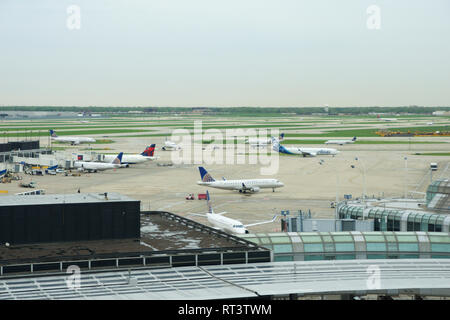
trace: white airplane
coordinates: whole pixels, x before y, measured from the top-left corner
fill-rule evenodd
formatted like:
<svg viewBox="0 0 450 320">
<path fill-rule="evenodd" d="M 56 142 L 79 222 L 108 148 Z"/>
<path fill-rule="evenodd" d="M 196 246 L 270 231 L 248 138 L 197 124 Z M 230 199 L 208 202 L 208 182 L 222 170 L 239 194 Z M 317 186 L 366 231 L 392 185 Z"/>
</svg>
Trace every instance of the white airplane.
<svg viewBox="0 0 450 320">
<path fill-rule="evenodd" d="M 181 147 L 175 143 L 171 141 L 166 139 L 165 142 L 164 146 L 161 149 L 165 151 L 173 150 L 177 150 L 181 149 Z"/>
<path fill-rule="evenodd" d="M 387 122 L 396 121 L 398 121 L 398 119 L 396 118 L 378 118 L 379 120 Z"/>
<path fill-rule="evenodd" d="M 278 180 L 274 179 L 252 179 L 230 180 L 226 180 L 225 178 L 221 178 L 224 180 L 215 180 L 203 167 L 199 167 L 200 175 L 202 180 L 197 182 L 197 184 L 220 189 L 231 190 L 236 190 L 240 193 L 252 193 L 259 192 L 263 188 L 271 188 L 274 192 L 276 188 L 282 187 L 285 185 Z"/>
<path fill-rule="evenodd" d="M 121 163 L 124 167 L 128 167 L 130 165 L 128 164 L 133 164 L 145 162 L 152 160 L 156 160 L 158 158 L 154 156 L 155 146 L 155 144 L 152 144 L 152 145 L 146 148 L 145 151 L 140 154 L 123 155 L 122 158 Z M 117 156 L 111 155 L 105 155 L 103 161 L 104 162 L 111 163 L 116 157 Z"/>
<path fill-rule="evenodd" d="M 266 139 L 262 138 L 250 138 L 245 141 L 245 144 L 249 144 L 253 147 L 266 146 L 271 144 L 271 138 Z M 284 133 L 281 133 L 279 139 L 281 142 L 284 138 Z"/>
<path fill-rule="evenodd" d="M 123 154 L 123 152 L 118 153 L 120 154 L 110 163 L 98 162 L 74 161 L 74 167 L 80 170 L 90 172 L 94 172 L 101 171 L 109 169 L 120 168 L 121 166 L 121 161 Z"/>
<path fill-rule="evenodd" d="M 304 157 L 308 156 L 312 156 L 313 157 L 319 155 L 331 155 L 336 156 L 339 152 L 338 150 L 330 148 L 314 148 L 292 147 L 288 148 L 279 144 L 279 140 L 274 137 L 272 137 L 272 144 L 273 150 L 278 152 L 281 153 L 293 155 L 300 155 Z"/>
<path fill-rule="evenodd" d="M 229 233 L 238 234 L 245 234 L 249 233 L 247 227 L 270 223 L 275 222 L 277 215 L 273 216 L 272 220 L 258 222 L 244 225 L 243 223 L 238 220 L 229 218 L 222 215 L 227 212 L 215 213 L 212 208 L 208 191 L 206 191 L 207 195 L 207 203 L 208 211 L 206 214 L 190 213 L 190 215 L 194 215 L 199 216 L 206 217 L 209 223 L 216 228 L 224 231 Z"/>
<path fill-rule="evenodd" d="M 55 131 L 51 129 L 49 130 L 50 132 L 51 138 L 53 141 L 57 141 L 61 142 L 70 143 L 73 145 L 76 145 L 82 143 L 91 143 L 96 142 L 96 140 L 92 138 L 88 137 L 72 137 L 68 136 L 60 137 L 57 136 Z"/>
<path fill-rule="evenodd" d="M 351 144 L 355 142 L 357 138 L 356 136 L 354 137 L 350 140 L 329 140 L 324 143 L 326 144 L 339 144 L 337 145 Z"/>
</svg>

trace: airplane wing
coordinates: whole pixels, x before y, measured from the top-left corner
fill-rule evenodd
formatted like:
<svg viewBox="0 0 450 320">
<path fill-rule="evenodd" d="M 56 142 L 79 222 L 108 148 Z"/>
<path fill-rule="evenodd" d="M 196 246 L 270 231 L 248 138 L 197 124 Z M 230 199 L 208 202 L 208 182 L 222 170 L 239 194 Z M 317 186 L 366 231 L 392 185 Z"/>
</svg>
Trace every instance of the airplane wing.
<svg viewBox="0 0 450 320">
<path fill-rule="evenodd" d="M 273 222 L 275 221 L 278 215 L 275 215 L 272 219 L 272 220 L 258 222 L 244 225 L 244 227 L 247 227 L 259 225 Z"/>
<path fill-rule="evenodd" d="M 197 216 L 206 217 L 206 214 L 191 213 L 190 212 L 187 216 L 193 215 Z"/>
</svg>

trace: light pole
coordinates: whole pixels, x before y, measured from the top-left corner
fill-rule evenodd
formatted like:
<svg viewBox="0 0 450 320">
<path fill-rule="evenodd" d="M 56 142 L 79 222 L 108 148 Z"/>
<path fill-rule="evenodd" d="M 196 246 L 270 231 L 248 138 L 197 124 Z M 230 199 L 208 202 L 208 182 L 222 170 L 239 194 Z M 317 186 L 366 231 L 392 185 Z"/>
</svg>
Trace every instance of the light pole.
<svg viewBox="0 0 450 320">
<path fill-rule="evenodd" d="M 404 157 L 405 163 L 405 181 L 404 198 L 407 199 L 407 174 L 408 170 L 407 159 L 408 161 L 407 157 Z"/>
<path fill-rule="evenodd" d="M 336 177 L 336 193 L 335 210 L 335 219 L 338 220 L 338 212 L 339 194 L 339 181 L 338 170 L 334 170 Z M 324 160 L 320 160 L 319 164 L 322 165 L 324 162 Z"/>
<path fill-rule="evenodd" d="M 363 168 L 363 204 L 365 208 L 366 189 L 366 180 L 365 175 L 366 177 L 366 172 L 365 167 L 363 162 L 358 159 L 360 158 L 356 157 L 355 158 L 356 161 L 360 161 L 361 164 Z"/>
</svg>

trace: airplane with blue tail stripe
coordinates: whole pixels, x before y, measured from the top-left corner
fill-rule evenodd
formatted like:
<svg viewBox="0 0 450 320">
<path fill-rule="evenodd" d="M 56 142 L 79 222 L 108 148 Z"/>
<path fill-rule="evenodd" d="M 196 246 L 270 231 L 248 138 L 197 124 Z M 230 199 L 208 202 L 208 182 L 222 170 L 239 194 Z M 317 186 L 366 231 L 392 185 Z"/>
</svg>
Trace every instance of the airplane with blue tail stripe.
<svg viewBox="0 0 450 320">
<path fill-rule="evenodd" d="M 199 167 L 200 177 L 201 175 L 201 181 L 198 181 L 197 184 L 220 189 L 231 190 L 239 191 L 239 193 L 252 193 L 259 192 L 263 188 L 268 188 L 273 190 L 274 193 L 275 188 L 283 187 L 285 185 L 277 179 L 250 179 L 230 180 L 226 180 L 223 176 L 221 180 L 216 180 L 208 173 L 204 167 Z"/>
<path fill-rule="evenodd" d="M 272 147 L 274 151 L 285 154 L 294 155 L 299 155 L 305 157 L 309 156 L 314 157 L 318 155 L 329 155 L 336 156 L 339 152 L 338 150 L 331 148 L 314 148 L 292 147 L 286 147 L 280 144 L 279 140 L 272 136 Z"/>
<path fill-rule="evenodd" d="M 277 214 L 270 220 L 257 222 L 244 225 L 241 221 L 227 217 L 223 216 L 226 212 L 215 213 L 212 207 L 211 202 L 210 196 L 208 191 L 206 191 L 207 197 L 207 207 L 208 211 L 206 214 L 190 213 L 187 215 L 193 215 L 197 216 L 206 217 L 208 221 L 213 227 L 224 231 L 229 233 L 236 234 L 245 234 L 249 233 L 247 228 L 253 226 L 264 224 L 271 223 L 275 221 L 277 217 Z"/>
</svg>

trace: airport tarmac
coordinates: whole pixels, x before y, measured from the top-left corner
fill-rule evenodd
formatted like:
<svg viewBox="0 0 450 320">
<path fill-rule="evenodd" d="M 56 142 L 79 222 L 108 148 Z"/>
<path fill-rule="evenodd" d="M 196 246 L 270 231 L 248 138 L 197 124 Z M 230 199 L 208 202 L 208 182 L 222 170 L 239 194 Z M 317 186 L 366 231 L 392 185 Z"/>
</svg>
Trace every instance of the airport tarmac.
<svg viewBox="0 0 450 320">
<path fill-rule="evenodd" d="M 291 214 L 300 210 L 306 211 L 310 209 L 314 217 L 326 218 L 334 216 L 334 210 L 330 206 L 331 201 L 335 201 L 337 192 L 341 200 L 345 194 L 351 194 L 353 198 L 361 197 L 365 188 L 368 197 L 402 197 L 407 190 L 409 196 L 422 196 L 408 191 L 424 192 L 430 180 L 429 166 L 431 162 L 438 162 L 440 171 L 433 173 L 433 177 L 449 177 L 450 169 L 445 170 L 449 157 L 429 156 L 418 156 L 413 153 L 431 151 L 448 151 L 448 144 L 436 144 L 396 145 L 383 144 L 379 145 L 356 145 L 332 146 L 341 152 L 336 156 L 322 156 L 307 158 L 283 155 L 278 157 L 278 169 L 273 176 L 262 176 L 260 170 L 263 166 L 256 164 L 241 164 L 237 165 L 215 164 L 202 164 L 215 179 L 277 178 L 286 185 L 275 190 L 265 189 L 251 195 L 244 195 L 231 191 L 209 188 L 215 212 L 228 211 L 227 216 L 241 220 L 244 224 L 269 219 L 282 210 L 290 210 Z M 196 184 L 200 179 L 198 164 L 186 164 L 163 167 L 156 163 L 170 163 L 175 152 L 159 150 L 165 137 L 115 137 L 114 143 L 106 145 L 110 150 L 104 152 L 111 153 L 122 151 L 137 153 L 151 143 L 156 143 L 158 160 L 125 168 L 81 175 L 77 177 L 62 175 L 33 176 L 22 174 L 24 182 L 35 181 L 38 189 L 44 189 L 47 194 L 56 193 L 75 193 L 80 188 L 81 192 L 118 192 L 139 200 L 144 209 L 169 211 L 184 216 L 190 213 L 203 213 L 207 210 L 205 200 L 184 200 L 189 193 L 206 193 L 206 188 Z M 279 219 L 274 223 L 248 228 L 252 232 L 273 232 L 280 231 Z M 33 190 L 19 187 L 17 181 L 0 185 L 2 190 L 8 190 L 9 194 Z M 190 216 L 191 219 L 207 224 L 206 218 Z M 84 145 L 69 149 L 85 148 Z M 324 145 L 307 145 L 314 147 L 319 147 Z M 407 156 L 407 175 L 405 168 Z"/>
</svg>

